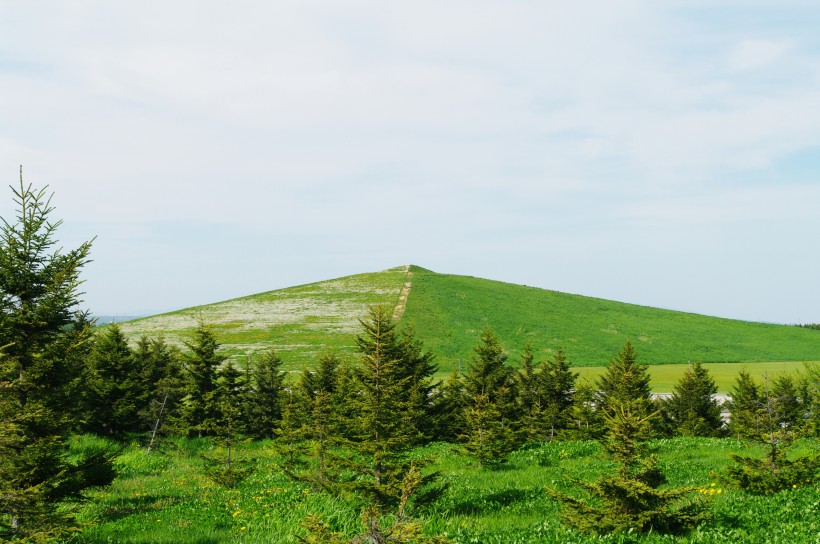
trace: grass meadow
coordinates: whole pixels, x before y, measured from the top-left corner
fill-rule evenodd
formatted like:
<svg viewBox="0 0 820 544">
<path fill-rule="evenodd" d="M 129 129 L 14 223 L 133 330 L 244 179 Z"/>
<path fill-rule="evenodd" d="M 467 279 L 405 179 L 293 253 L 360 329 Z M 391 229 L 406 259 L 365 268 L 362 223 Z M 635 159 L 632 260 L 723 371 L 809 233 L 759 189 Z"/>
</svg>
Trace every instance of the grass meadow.
<svg viewBox="0 0 820 544">
<path fill-rule="evenodd" d="M 435 503 L 414 511 L 429 534 L 441 534 L 458 544 L 630 542 L 640 543 L 673 542 L 714 543 L 737 542 L 820 543 L 820 489 L 816 486 L 799 487 L 768 497 L 753 496 L 724 486 L 713 476 L 729 463 L 729 452 L 763 455 L 763 448 L 729 439 L 677 438 L 653 442 L 671 486 L 696 486 L 693 496 L 710 504 L 712 519 L 683 536 L 619 534 L 599 537 L 579 534 L 561 525 L 556 504 L 544 493 L 547 485 L 572 493 L 573 486 L 566 477 L 590 479 L 609 467 L 596 442 L 558 442 L 527 446 L 510 455 L 508 462 L 496 468 L 480 468 L 451 444 L 433 444 L 413 453 L 437 458 L 434 466 L 450 486 Z M 166 442 L 162 448 L 149 454 L 136 443 L 127 447 L 117 460 L 119 475 L 110 488 L 91 491 L 77 513 L 83 529 L 68 541 L 88 544 L 119 543 L 141 544 L 292 543 L 303 533 L 299 523 L 307 514 L 319 514 L 336 530 L 354 534 L 360 527 L 359 506 L 355 501 L 335 499 L 288 480 L 277 467 L 277 457 L 270 442 L 247 443 L 240 447 L 238 454 L 253 464 L 255 472 L 234 490 L 218 486 L 206 477 L 200 455 L 220 453 L 207 439 L 180 439 Z M 797 453 L 815 449 L 820 445 L 817 440 L 798 442 Z M 101 439 L 83 436 L 75 446 Z"/>
</svg>

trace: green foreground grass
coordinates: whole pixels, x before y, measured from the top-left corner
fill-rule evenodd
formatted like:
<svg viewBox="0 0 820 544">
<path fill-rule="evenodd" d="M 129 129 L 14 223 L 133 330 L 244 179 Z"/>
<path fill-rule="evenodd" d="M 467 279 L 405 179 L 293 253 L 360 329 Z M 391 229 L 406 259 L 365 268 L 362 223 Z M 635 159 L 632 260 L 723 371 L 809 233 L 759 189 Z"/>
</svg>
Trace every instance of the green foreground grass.
<svg viewBox="0 0 820 544">
<path fill-rule="evenodd" d="M 564 527 L 557 518 L 557 504 L 544 493 L 546 485 L 573 492 L 567 476 L 590 480 L 608 466 L 595 442 L 559 442 L 522 448 L 510 456 L 509 462 L 495 469 L 481 469 L 450 444 L 437 444 L 417 450 L 416 455 L 434 455 L 439 459 L 433 468 L 440 469 L 450 488 L 433 505 L 414 513 L 423 520 L 428 534 L 445 534 L 455 543 L 495 543 L 678 542 L 719 543 L 732 542 L 807 543 L 820 541 L 820 489 L 816 486 L 800 487 L 768 497 L 753 496 L 723 486 L 711 476 L 729 463 L 728 453 L 761 454 L 763 449 L 730 439 L 677 438 L 653 442 L 671 486 L 697 486 L 701 491 L 693 495 L 709 502 L 714 517 L 684 537 L 627 534 L 596 537 L 578 534 Z M 117 460 L 119 475 L 111 487 L 91 492 L 78 513 L 84 529 L 69 542 L 90 544 L 115 543 L 145 544 L 290 543 L 301 533 L 300 523 L 307 514 L 319 514 L 336 530 L 355 533 L 360 525 L 357 505 L 314 492 L 304 485 L 292 483 L 276 467 L 277 458 L 270 442 L 247 443 L 240 448 L 239 456 L 254 460 L 255 472 L 236 489 L 221 488 L 205 477 L 199 453 L 216 453 L 207 440 L 175 440 L 149 455 L 134 443 Z M 817 451 L 819 441 L 801 441 L 796 452 Z"/>
</svg>

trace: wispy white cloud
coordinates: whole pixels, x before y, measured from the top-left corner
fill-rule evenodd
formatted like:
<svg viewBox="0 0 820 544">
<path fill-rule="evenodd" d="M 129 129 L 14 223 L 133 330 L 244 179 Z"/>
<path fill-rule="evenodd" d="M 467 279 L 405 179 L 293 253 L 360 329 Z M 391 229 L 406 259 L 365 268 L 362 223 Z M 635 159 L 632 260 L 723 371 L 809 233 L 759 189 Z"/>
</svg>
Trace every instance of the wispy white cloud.
<svg viewBox="0 0 820 544">
<path fill-rule="evenodd" d="M 737 43 L 730 51 L 728 55 L 727 62 L 729 69 L 735 71 L 744 71 L 758 69 L 771 64 L 783 58 L 792 46 L 790 40 L 780 40 L 776 41 L 766 40 L 744 40 Z"/>
</svg>

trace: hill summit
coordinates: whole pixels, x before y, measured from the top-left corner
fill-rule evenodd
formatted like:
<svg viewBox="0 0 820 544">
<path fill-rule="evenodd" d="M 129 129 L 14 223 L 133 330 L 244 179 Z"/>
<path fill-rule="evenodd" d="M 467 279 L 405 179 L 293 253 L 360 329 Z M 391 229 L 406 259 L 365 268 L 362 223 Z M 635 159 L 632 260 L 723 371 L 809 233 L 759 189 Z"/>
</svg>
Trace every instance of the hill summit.
<svg viewBox="0 0 820 544">
<path fill-rule="evenodd" d="M 122 323 L 122 330 L 132 338 L 161 333 L 171 343 L 183 343 L 200 320 L 213 326 L 226 353 L 238 357 L 263 348 L 275 347 L 291 370 L 314 364 L 319 353 L 329 350 L 353 354 L 360 319 L 366 315 L 369 306 L 388 305 L 400 326 L 412 325 L 418 338 L 435 354 L 443 371 L 470 360 L 481 330 L 488 327 L 496 333 L 514 362 L 527 342 L 540 359 L 561 348 L 576 366 L 606 364 L 627 339 L 633 343 L 643 362 L 657 364 L 699 360 L 704 362 L 803 361 L 820 359 L 820 332 L 796 327 L 733 320 L 635 305 L 472 277 L 440 274 L 412 264 L 377 272 L 366 273 L 262 293 Z"/>
</svg>

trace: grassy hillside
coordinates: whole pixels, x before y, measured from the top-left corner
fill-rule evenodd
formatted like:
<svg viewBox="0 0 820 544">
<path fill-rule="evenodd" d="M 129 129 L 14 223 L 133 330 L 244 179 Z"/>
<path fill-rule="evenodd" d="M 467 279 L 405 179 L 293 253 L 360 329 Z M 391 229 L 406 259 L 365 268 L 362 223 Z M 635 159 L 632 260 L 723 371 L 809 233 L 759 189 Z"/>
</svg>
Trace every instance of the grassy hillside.
<svg viewBox="0 0 820 544">
<path fill-rule="evenodd" d="M 820 335 L 817 331 L 787 326 L 747 322 L 653 308 L 470 277 L 440 274 L 413 268 L 412 286 L 404 318 L 413 322 L 420 338 L 445 361 L 469 360 L 471 348 L 483 327 L 491 327 L 514 358 L 528 341 L 541 358 L 561 347 L 574 364 L 581 366 L 606 364 L 628 339 L 633 343 L 642 362 L 656 364 L 689 362 L 802 361 L 820 359 Z"/>
<path fill-rule="evenodd" d="M 642 362 L 657 364 L 680 363 L 697 360 L 708 362 L 743 362 L 820 360 L 820 331 L 801 328 L 738 321 L 658 309 L 469 277 L 440 274 L 414 266 L 358 275 L 254 295 L 124 323 L 122 329 L 133 338 L 141 334 L 163 333 L 168 341 L 181 344 L 200 320 L 214 325 L 219 340 L 229 354 L 237 356 L 273 345 L 281 354 L 288 368 L 294 369 L 313 364 L 319 352 L 330 348 L 348 354 L 353 352 L 353 339 L 359 330 L 358 319 L 366 314 L 368 306 L 383 304 L 391 306 L 402 324 L 412 323 L 427 348 L 433 350 L 444 373 L 460 363 L 468 363 L 482 327 L 493 328 L 514 361 L 527 341 L 541 359 L 561 346 L 575 366 L 604 365 L 628 338 L 636 347 Z"/>
</svg>

